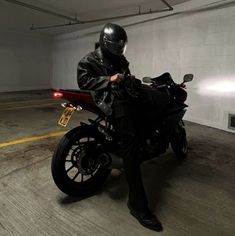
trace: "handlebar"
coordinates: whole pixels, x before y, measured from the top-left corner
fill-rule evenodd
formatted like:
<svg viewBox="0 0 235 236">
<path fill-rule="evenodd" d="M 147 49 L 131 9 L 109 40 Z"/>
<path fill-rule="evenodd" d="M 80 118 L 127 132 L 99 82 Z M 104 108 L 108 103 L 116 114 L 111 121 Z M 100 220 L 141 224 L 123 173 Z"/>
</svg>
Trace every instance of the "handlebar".
<svg viewBox="0 0 235 236">
<path fill-rule="evenodd" d="M 187 86 L 183 83 L 179 84 L 172 82 L 174 83 L 167 84 L 157 85 L 156 87 L 160 89 L 169 88 L 173 87 L 178 88 L 184 88 Z M 154 84 L 152 81 L 153 85 L 154 85 Z"/>
</svg>

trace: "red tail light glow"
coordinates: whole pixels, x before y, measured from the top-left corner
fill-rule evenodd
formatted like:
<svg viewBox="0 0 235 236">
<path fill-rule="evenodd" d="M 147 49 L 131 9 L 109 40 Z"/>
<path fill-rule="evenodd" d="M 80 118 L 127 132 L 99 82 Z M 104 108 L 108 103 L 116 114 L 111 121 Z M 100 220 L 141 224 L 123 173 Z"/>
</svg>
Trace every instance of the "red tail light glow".
<svg viewBox="0 0 235 236">
<path fill-rule="evenodd" d="M 59 92 L 54 92 L 53 95 L 54 98 L 62 98 L 63 97 L 63 93 Z"/>
</svg>

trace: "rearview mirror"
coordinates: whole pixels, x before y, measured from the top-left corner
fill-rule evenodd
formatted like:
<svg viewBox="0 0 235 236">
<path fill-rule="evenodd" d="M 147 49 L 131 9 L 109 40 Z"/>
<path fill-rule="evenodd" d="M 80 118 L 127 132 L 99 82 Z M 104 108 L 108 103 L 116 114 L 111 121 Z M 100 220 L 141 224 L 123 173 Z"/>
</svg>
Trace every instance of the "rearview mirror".
<svg viewBox="0 0 235 236">
<path fill-rule="evenodd" d="M 142 81 L 145 83 L 152 83 L 151 78 L 152 77 L 143 77 Z"/>
<path fill-rule="evenodd" d="M 185 74 L 183 79 L 184 83 L 192 81 L 194 76 L 193 74 Z"/>
</svg>

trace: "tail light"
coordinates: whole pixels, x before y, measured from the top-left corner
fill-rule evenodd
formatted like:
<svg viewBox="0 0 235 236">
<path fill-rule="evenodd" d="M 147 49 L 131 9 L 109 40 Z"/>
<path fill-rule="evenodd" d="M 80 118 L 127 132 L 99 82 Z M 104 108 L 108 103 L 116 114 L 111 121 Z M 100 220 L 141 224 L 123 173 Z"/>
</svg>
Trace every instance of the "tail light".
<svg viewBox="0 0 235 236">
<path fill-rule="evenodd" d="M 63 93 L 59 92 L 54 92 L 53 95 L 54 98 L 62 98 L 63 97 Z"/>
</svg>

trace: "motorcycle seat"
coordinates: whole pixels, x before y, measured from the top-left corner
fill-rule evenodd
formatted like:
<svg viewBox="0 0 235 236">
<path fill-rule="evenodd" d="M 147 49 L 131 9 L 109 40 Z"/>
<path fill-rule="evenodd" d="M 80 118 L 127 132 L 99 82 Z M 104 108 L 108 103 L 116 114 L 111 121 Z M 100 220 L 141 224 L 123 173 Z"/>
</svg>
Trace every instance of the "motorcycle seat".
<svg viewBox="0 0 235 236">
<path fill-rule="evenodd" d="M 97 106 L 94 100 L 94 91 L 88 90 L 73 89 L 65 90 L 61 89 L 63 90 L 59 90 L 63 95 L 63 99 L 67 100 L 72 103 L 76 105 L 79 105 L 84 109 L 89 111 L 100 115 L 104 115 L 100 108 Z"/>
<path fill-rule="evenodd" d="M 92 93 L 95 93 L 93 91 L 89 90 L 73 89 L 67 89 L 69 90 L 65 89 L 67 90 L 62 89 L 59 91 L 64 92 L 68 92 L 80 94 L 85 94 L 90 95 L 88 94 L 92 95 Z"/>
</svg>

